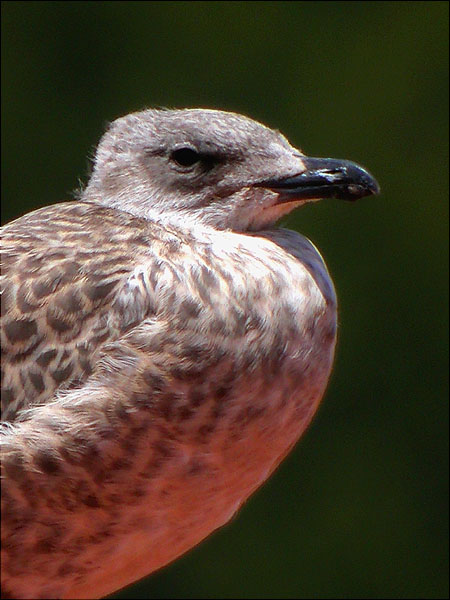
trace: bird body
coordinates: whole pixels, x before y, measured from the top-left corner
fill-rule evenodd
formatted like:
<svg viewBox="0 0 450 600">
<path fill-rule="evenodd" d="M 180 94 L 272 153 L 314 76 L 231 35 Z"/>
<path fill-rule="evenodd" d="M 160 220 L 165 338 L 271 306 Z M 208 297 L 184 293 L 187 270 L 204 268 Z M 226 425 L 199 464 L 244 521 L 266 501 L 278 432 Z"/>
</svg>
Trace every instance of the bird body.
<svg viewBox="0 0 450 600">
<path fill-rule="evenodd" d="M 39 209 L 3 227 L 2 313 L 3 387 L 2 583 L 5 595 L 17 598 L 100 598 L 167 564 L 229 520 L 251 493 L 267 479 L 308 425 L 325 390 L 332 364 L 336 335 L 336 299 L 332 283 L 320 254 L 306 238 L 294 232 L 272 226 L 277 218 L 305 200 L 297 190 L 308 159 L 294 150 L 281 135 L 241 116 L 216 111 L 147 111 L 118 120 L 99 146 L 94 174 L 80 200 Z M 373 181 L 364 170 L 338 191 L 342 194 L 364 195 L 375 192 Z M 224 137 L 225 124 L 234 129 L 235 139 Z M 283 162 L 282 184 L 273 180 Z M 137 144 L 139 136 L 156 144 Z M 229 169 L 238 148 L 242 154 Z M 327 170 L 329 186 L 336 182 Z"/>
</svg>

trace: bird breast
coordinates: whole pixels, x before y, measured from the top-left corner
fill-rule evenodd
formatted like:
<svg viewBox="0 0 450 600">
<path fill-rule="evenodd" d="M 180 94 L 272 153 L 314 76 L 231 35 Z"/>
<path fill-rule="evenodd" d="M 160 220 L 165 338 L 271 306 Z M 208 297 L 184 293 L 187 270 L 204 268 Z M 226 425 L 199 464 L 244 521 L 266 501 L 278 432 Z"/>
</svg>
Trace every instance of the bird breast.
<svg viewBox="0 0 450 600">
<path fill-rule="evenodd" d="M 105 384 L 111 385 L 111 373 L 117 373 L 117 386 L 126 370 L 134 372 L 136 386 L 127 403 L 152 414 L 157 421 L 172 429 L 193 456 L 202 456 L 201 461 L 192 458 L 195 472 L 206 462 L 220 477 L 225 489 L 231 489 L 229 478 L 237 480 L 234 492 L 239 500 L 248 496 L 249 490 L 264 480 L 307 426 L 325 389 L 332 363 L 336 334 L 336 301 L 333 286 L 321 257 L 311 243 L 299 234 L 284 230 L 275 230 L 256 235 L 246 235 L 229 232 L 202 232 L 201 242 L 190 240 L 187 246 L 179 245 L 170 255 L 164 242 L 159 250 L 153 244 L 151 260 L 141 262 L 128 279 L 123 295 L 116 297 L 122 322 L 134 320 L 137 314 L 145 314 L 138 325 L 105 351 L 100 363 L 105 374 Z"/>
<path fill-rule="evenodd" d="M 308 425 L 324 392 L 332 364 L 336 331 L 336 305 L 333 287 L 319 253 L 305 238 L 292 232 L 279 230 L 255 236 L 221 233 L 220 244 L 196 244 L 196 257 L 184 256 L 182 273 L 173 271 L 170 261 L 158 261 L 158 278 L 141 268 L 132 275 L 135 298 L 150 298 L 151 306 L 164 306 L 163 316 L 149 317 L 125 339 L 117 354 L 109 353 L 107 374 L 132 367 L 141 377 L 131 396 L 131 404 L 142 411 L 142 428 L 151 414 L 153 428 L 133 469 L 140 475 L 127 485 L 131 495 L 140 489 L 144 502 L 131 506 L 124 550 L 114 563 L 129 569 L 128 555 L 138 556 L 142 564 L 133 563 L 133 576 L 144 574 L 169 562 L 229 520 L 254 490 L 266 480 Z"/>
</svg>

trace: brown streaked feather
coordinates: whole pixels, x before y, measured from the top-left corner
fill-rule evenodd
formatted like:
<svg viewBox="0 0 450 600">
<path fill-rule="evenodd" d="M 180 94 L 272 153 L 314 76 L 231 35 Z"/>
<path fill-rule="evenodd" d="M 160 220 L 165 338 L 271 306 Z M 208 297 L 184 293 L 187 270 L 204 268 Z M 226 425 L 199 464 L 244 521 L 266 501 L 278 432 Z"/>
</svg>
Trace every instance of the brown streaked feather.
<svg viewBox="0 0 450 600">
<path fill-rule="evenodd" d="M 24 216 L 2 228 L 2 271 L 1 275 L 2 305 L 1 331 L 3 371 L 2 390 L 2 418 L 12 422 L 22 410 L 49 401 L 57 391 L 83 382 L 93 370 L 102 344 L 115 340 L 129 329 L 143 315 L 136 315 L 131 319 L 118 314 L 119 305 L 113 301 L 142 254 L 148 254 L 151 238 L 148 223 L 106 207 L 84 202 L 70 202 L 40 209 Z"/>
</svg>

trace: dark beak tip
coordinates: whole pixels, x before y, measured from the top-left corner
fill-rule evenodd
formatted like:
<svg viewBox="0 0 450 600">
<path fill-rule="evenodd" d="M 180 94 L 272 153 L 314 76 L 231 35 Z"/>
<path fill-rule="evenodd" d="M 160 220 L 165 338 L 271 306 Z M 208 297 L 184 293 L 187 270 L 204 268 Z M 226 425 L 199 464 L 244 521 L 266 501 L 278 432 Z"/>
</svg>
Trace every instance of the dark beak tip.
<svg viewBox="0 0 450 600">
<path fill-rule="evenodd" d="M 355 200 L 365 197 L 367 197 L 380 194 L 380 187 L 376 179 L 366 172 L 367 176 L 361 181 L 357 183 L 350 183 L 348 186 L 348 192 L 351 200 Z"/>
<path fill-rule="evenodd" d="M 381 191 L 379 184 L 374 179 L 374 184 L 373 186 L 369 188 L 369 195 L 379 195 Z"/>
<path fill-rule="evenodd" d="M 377 195 L 381 193 L 381 188 L 379 184 L 375 178 L 372 178 L 372 187 L 370 190 L 372 194 L 373 195 Z"/>
<path fill-rule="evenodd" d="M 348 161 L 342 161 L 343 167 L 342 171 L 344 176 L 346 176 L 348 183 L 347 191 L 350 198 L 355 200 L 360 198 L 380 194 L 380 187 L 377 181 L 369 171 L 356 163 Z"/>
</svg>

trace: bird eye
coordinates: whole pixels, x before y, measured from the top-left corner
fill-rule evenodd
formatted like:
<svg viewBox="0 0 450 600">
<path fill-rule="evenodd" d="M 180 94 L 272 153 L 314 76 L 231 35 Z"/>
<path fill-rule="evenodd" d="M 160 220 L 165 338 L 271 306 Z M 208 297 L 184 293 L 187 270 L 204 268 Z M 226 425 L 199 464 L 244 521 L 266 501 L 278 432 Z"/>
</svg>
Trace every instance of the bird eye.
<svg viewBox="0 0 450 600">
<path fill-rule="evenodd" d="M 201 160 L 201 156 L 194 150 L 190 148 L 186 147 L 174 150 L 171 154 L 171 159 L 178 165 L 184 167 L 188 167 L 192 166 Z"/>
</svg>

